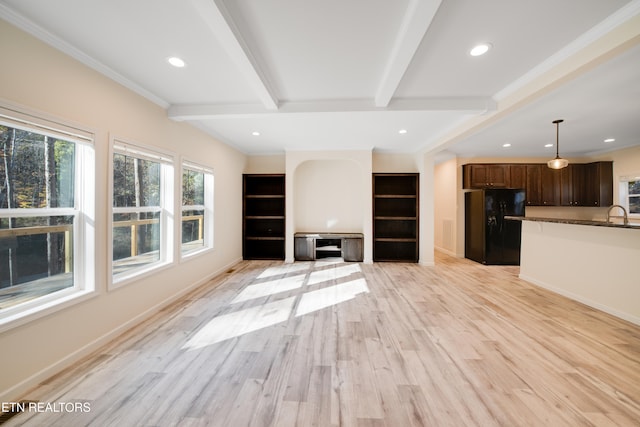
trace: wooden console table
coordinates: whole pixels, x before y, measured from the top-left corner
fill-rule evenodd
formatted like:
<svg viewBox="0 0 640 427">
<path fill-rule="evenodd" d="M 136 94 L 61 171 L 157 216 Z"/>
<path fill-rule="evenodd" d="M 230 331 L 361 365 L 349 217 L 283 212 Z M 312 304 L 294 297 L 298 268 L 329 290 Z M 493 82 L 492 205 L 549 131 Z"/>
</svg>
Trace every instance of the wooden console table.
<svg viewBox="0 0 640 427">
<path fill-rule="evenodd" d="M 294 256 L 296 260 L 313 260 L 331 257 L 342 257 L 345 262 L 359 262 L 363 261 L 363 234 L 359 233 L 313 233 L 302 232 L 294 234 Z"/>
</svg>

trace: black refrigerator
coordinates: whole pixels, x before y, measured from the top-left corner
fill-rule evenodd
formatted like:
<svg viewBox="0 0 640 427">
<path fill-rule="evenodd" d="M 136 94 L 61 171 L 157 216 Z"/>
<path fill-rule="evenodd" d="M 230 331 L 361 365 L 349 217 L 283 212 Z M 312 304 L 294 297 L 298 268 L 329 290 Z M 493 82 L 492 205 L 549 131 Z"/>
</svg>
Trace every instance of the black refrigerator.
<svg viewBox="0 0 640 427">
<path fill-rule="evenodd" d="M 465 257 L 478 262 L 489 265 L 520 265 L 521 221 L 517 220 L 506 220 L 504 216 L 524 216 L 525 196 L 525 191 L 517 189 L 487 189 L 465 193 Z"/>
</svg>

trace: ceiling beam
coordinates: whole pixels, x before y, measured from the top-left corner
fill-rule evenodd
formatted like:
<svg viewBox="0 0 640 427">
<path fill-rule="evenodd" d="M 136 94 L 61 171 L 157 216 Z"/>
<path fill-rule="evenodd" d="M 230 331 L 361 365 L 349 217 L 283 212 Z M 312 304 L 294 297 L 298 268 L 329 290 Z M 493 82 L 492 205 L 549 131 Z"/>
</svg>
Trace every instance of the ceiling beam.
<svg viewBox="0 0 640 427">
<path fill-rule="evenodd" d="M 168 110 L 168 118 L 178 121 L 199 120 L 238 117 L 249 117 L 268 114 L 292 114 L 315 113 L 350 112 L 397 111 L 455 111 L 465 113 L 481 114 L 487 112 L 494 111 L 497 107 L 496 103 L 491 97 L 444 97 L 442 98 L 429 98 L 394 100 L 385 107 L 376 107 L 371 104 L 370 99 L 326 101 L 320 102 L 282 102 L 277 110 L 265 110 L 263 106 L 259 104 L 220 105 L 171 105 Z"/>
<path fill-rule="evenodd" d="M 278 110 L 278 102 L 265 74 L 261 69 L 258 62 L 252 53 L 227 9 L 221 0 L 190 0 L 200 15 L 224 49 L 255 91 L 265 108 L 272 110 Z"/>
<path fill-rule="evenodd" d="M 441 3 L 441 0 L 410 0 L 407 10 L 405 14 L 396 38 L 392 51 L 386 65 L 382 80 L 375 96 L 375 105 L 378 107 L 384 107 L 388 105 L 418 48 Z"/>
</svg>

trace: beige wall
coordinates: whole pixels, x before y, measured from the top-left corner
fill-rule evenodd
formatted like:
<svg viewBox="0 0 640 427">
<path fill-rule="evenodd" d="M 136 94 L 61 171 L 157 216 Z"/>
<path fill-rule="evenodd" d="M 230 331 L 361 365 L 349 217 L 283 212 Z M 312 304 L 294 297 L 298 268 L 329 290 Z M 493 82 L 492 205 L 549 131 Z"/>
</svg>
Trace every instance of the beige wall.
<svg viewBox="0 0 640 427">
<path fill-rule="evenodd" d="M 372 168 L 374 173 L 415 173 L 419 172 L 419 167 L 418 156 L 415 154 L 380 153 L 374 153 L 372 160 Z"/>
<path fill-rule="evenodd" d="M 334 160 L 311 160 L 301 163 L 296 169 L 294 179 L 295 186 L 294 191 L 295 204 L 294 208 L 295 232 L 350 232 L 359 233 L 363 232 L 364 218 L 363 214 L 366 210 L 365 200 L 371 197 L 365 193 L 365 176 L 359 164 L 351 160 L 332 159 Z"/>
<path fill-rule="evenodd" d="M 284 154 L 280 154 L 276 155 L 259 155 L 247 156 L 247 161 L 244 172 L 248 174 L 284 174 L 286 166 L 286 158 Z"/>
<path fill-rule="evenodd" d="M 15 399 L 28 388 L 66 366 L 156 310 L 161 306 L 192 287 L 223 271 L 241 259 L 241 176 L 246 160 L 244 155 L 188 125 L 168 120 L 165 110 L 10 25 L 0 19 L 0 50 L 5 58 L 0 69 L 0 102 L 24 107 L 46 117 L 64 121 L 95 132 L 97 205 L 96 210 L 96 296 L 44 317 L 0 333 L 2 372 L 0 376 L 0 400 Z M 179 159 L 183 157 L 212 167 L 215 175 L 215 250 L 181 262 L 177 261 L 169 268 L 113 291 L 107 291 L 109 254 L 106 246 L 110 211 L 107 205 L 109 140 L 111 136 L 170 151 Z"/>
<path fill-rule="evenodd" d="M 434 243 L 435 247 L 444 252 L 454 255 L 458 255 L 457 250 L 457 240 L 458 230 L 456 229 L 457 217 L 459 206 L 458 201 L 459 185 L 457 173 L 458 165 L 457 160 L 454 158 L 435 166 L 434 175 L 435 184 L 434 203 L 435 208 L 434 217 Z"/>
</svg>

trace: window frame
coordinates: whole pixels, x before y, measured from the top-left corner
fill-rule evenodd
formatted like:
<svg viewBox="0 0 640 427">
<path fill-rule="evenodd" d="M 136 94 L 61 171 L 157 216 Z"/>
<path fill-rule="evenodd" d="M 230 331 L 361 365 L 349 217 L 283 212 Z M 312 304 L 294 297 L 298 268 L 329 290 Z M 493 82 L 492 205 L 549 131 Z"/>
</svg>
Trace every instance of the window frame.
<svg viewBox="0 0 640 427">
<path fill-rule="evenodd" d="M 31 217 L 70 216 L 74 217 L 72 226 L 73 264 L 73 286 L 49 293 L 22 303 L 0 310 L 0 332 L 34 320 L 90 298 L 96 295 L 95 255 L 95 215 L 96 211 L 95 160 L 95 132 L 36 111 L 30 111 L 25 108 L 4 103 L 0 104 L 0 123 L 7 126 L 63 140 L 75 144 L 74 173 L 74 200 L 73 207 L 0 209 L 0 217 Z"/>
<path fill-rule="evenodd" d="M 630 195 L 628 190 L 628 186 L 630 182 L 635 182 L 640 181 L 640 171 L 638 173 L 626 176 L 621 176 L 619 179 L 619 204 L 625 208 L 627 212 L 628 218 L 640 219 L 640 213 L 631 213 L 629 201 L 630 197 L 636 197 L 640 198 L 640 195 Z"/>
<path fill-rule="evenodd" d="M 215 177 L 213 169 L 195 162 L 182 158 L 180 172 L 180 192 L 179 196 L 180 218 L 182 218 L 182 212 L 186 210 L 193 210 L 196 208 L 204 210 L 203 242 L 203 246 L 189 251 L 182 251 L 182 233 L 183 235 L 182 220 L 179 224 L 179 240 L 180 244 L 178 250 L 181 260 L 185 260 L 198 255 L 214 250 L 214 205 L 215 191 L 214 187 L 215 181 Z M 182 205 L 183 197 L 184 185 L 183 181 L 185 169 L 197 172 L 204 173 L 204 205 Z"/>
<path fill-rule="evenodd" d="M 130 142 L 123 138 L 112 136 L 110 140 L 109 151 L 109 179 L 108 204 L 110 212 L 108 222 L 108 255 L 111 260 L 108 264 L 108 290 L 114 290 L 140 279 L 157 273 L 173 264 L 175 259 L 174 250 L 174 197 L 175 193 L 174 184 L 175 158 L 174 154 L 157 148 Z M 160 212 L 160 228 L 159 259 L 137 268 L 133 268 L 122 273 L 114 274 L 113 248 L 114 228 L 114 214 L 125 213 L 131 210 L 138 212 L 151 212 L 156 211 Z M 114 207 L 114 154 L 120 154 L 160 163 L 160 207 Z"/>
</svg>

